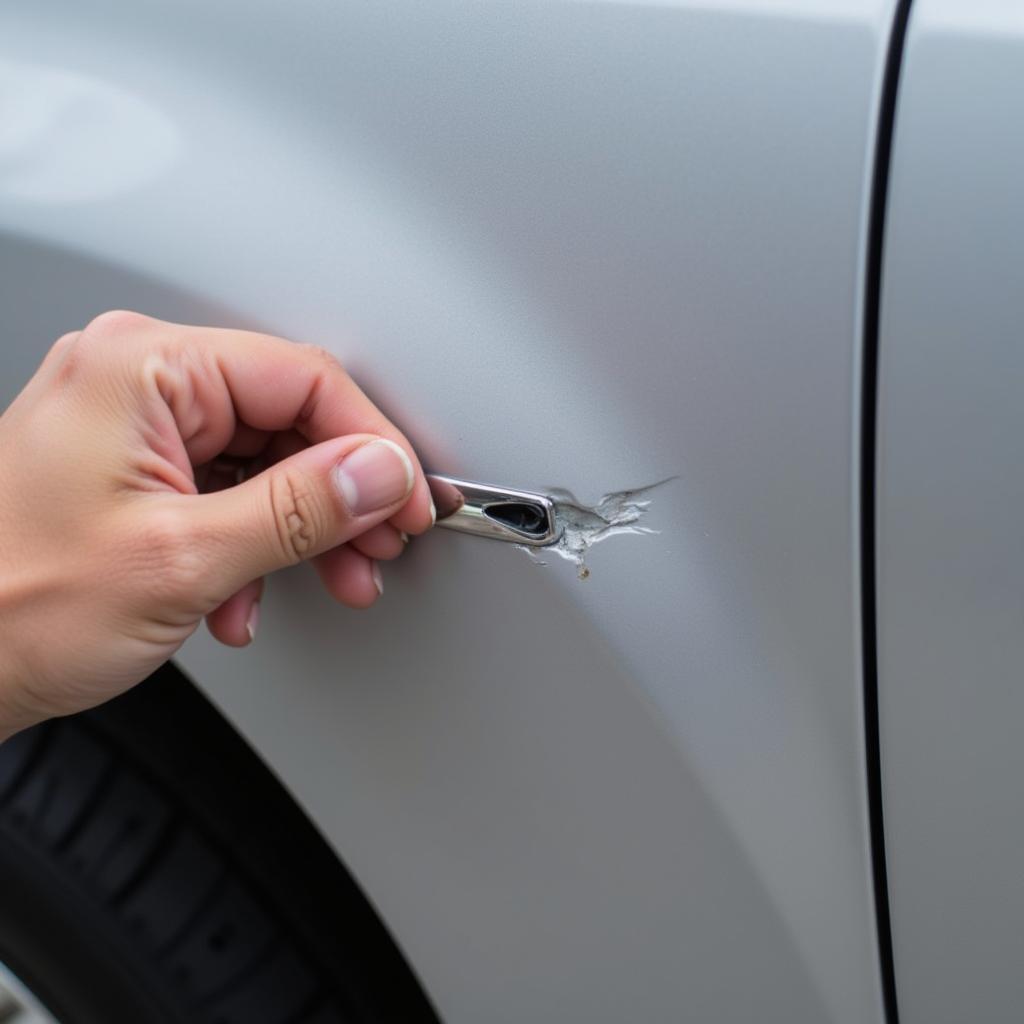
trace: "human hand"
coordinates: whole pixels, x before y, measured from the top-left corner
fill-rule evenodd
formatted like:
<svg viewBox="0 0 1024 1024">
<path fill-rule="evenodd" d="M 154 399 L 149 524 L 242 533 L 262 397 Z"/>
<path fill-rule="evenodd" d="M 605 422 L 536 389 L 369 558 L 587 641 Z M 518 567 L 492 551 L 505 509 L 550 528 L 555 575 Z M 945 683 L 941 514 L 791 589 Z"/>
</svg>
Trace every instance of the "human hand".
<svg viewBox="0 0 1024 1024">
<path fill-rule="evenodd" d="M 75 712 L 113 697 L 139 681 L 174 654 L 205 617 L 212 635 L 233 647 L 249 643 L 257 625 L 263 575 L 303 560 L 311 560 L 328 591 L 343 604 L 367 608 L 382 590 L 377 562 L 400 554 L 405 537 L 429 529 L 434 513 L 427 485 L 411 446 L 329 355 L 317 349 L 247 332 L 180 326 L 125 312 L 111 312 L 57 342 L 25 389 L 0 418 L 0 737 L 47 717 Z"/>
</svg>

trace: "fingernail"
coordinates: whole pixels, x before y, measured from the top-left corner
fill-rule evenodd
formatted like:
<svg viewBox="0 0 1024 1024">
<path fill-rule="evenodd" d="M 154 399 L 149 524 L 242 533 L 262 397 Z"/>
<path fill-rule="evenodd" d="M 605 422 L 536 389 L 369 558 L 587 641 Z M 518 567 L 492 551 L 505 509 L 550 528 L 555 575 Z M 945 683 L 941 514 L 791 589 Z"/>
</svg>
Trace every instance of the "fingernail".
<svg viewBox="0 0 1024 1024">
<path fill-rule="evenodd" d="M 436 520 L 437 516 L 435 504 L 431 498 L 430 508 L 431 522 L 432 526 L 436 525 Z"/>
<path fill-rule="evenodd" d="M 383 596 L 384 587 L 382 575 L 380 567 L 378 563 L 374 562 L 372 569 L 372 578 L 379 595 Z"/>
<path fill-rule="evenodd" d="M 251 607 L 246 624 L 246 628 L 250 642 L 254 641 L 260 618 L 260 604 L 257 600 Z"/>
<path fill-rule="evenodd" d="M 400 537 L 404 545 L 407 545 L 409 543 L 410 539 L 409 535 L 404 531 L 400 531 Z"/>
<path fill-rule="evenodd" d="M 334 469 L 335 483 L 348 509 L 355 515 L 365 514 L 388 506 L 408 496 L 413 487 L 414 475 L 412 463 L 403 449 L 390 440 L 378 439 L 362 446 L 345 457 Z"/>
</svg>

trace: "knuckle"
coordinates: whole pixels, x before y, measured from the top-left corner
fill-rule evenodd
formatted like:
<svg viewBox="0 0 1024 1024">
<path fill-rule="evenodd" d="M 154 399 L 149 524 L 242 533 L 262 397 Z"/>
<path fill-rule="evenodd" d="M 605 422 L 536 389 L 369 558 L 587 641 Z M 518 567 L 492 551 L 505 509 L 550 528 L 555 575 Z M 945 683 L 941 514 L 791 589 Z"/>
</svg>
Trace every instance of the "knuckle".
<svg viewBox="0 0 1024 1024">
<path fill-rule="evenodd" d="M 317 364 L 321 371 L 335 373 L 339 371 L 344 372 L 344 367 L 334 354 L 324 347 L 311 344 L 303 344 L 301 348 L 312 364 Z"/>
<path fill-rule="evenodd" d="M 89 322 L 84 329 L 69 341 L 67 336 L 59 340 L 56 347 L 62 347 L 66 350 L 60 360 L 61 379 L 67 382 L 81 375 L 108 374 L 116 367 L 125 367 L 130 353 L 136 351 L 140 333 L 147 330 L 153 321 L 142 314 L 124 310 L 112 310 L 100 314 Z"/>
<path fill-rule="evenodd" d="M 61 381 L 66 372 L 62 369 L 73 357 L 75 350 L 76 343 L 81 335 L 82 331 L 72 331 L 61 336 L 52 345 L 42 365 L 55 373 L 56 380 Z"/>
<path fill-rule="evenodd" d="M 269 475 L 270 501 L 275 537 L 281 553 L 286 561 L 293 564 L 303 560 L 315 552 L 319 540 L 324 534 L 325 523 L 315 493 L 307 480 L 294 472 L 283 471 Z"/>
<path fill-rule="evenodd" d="M 92 319 L 85 329 L 84 334 L 98 340 L 115 340 L 123 338 L 127 334 L 135 332 L 150 322 L 149 318 L 136 312 L 125 310 L 111 310 L 102 313 Z"/>
<path fill-rule="evenodd" d="M 64 334 L 55 341 L 51 347 L 49 355 L 53 357 L 59 357 L 74 345 L 75 341 L 79 338 L 82 332 L 77 330 Z"/>
<path fill-rule="evenodd" d="M 203 582 L 208 561 L 202 546 L 193 535 L 188 519 L 176 510 L 164 509 L 157 512 L 151 512 L 139 530 L 138 545 L 145 553 L 144 563 L 147 575 L 155 585 L 172 597 L 186 597 L 195 593 Z"/>
<path fill-rule="evenodd" d="M 299 345 L 303 357 L 315 371 L 313 377 L 313 383 L 306 401 L 296 416 L 296 423 L 301 426 L 311 420 L 324 392 L 329 386 L 331 381 L 336 381 L 339 376 L 348 376 L 346 370 L 337 358 L 325 348 L 309 344 Z"/>
</svg>

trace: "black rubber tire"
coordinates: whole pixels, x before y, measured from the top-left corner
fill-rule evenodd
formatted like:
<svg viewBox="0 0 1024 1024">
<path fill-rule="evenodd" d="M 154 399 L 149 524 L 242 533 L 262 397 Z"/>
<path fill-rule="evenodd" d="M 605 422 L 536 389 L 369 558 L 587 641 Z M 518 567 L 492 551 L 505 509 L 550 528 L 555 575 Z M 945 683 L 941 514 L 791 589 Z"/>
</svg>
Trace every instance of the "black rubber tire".
<svg viewBox="0 0 1024 1024">
<path fill-rule="evenodd" d="M 91 713 L 40 725 L 0 745 L 0 955 L 64 1024 L 340 1024 L 344 1022 L 437 1022 L 411 971 L 356 886 L 312 826 L 264 766 L 198 692 L 170 665 L 133 693 Z"/>
</svg>

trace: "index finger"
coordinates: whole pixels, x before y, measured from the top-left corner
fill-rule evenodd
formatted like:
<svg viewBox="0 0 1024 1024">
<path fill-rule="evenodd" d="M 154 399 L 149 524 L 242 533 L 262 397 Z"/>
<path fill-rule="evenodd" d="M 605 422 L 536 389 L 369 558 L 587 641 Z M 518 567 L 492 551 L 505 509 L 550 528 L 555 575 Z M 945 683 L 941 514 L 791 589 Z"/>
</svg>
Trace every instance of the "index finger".
<svg viewBox="0 0 1024 1024">
<path fill-rule="evenodd" d="M 162 324 L 173 331 L 175 344 L 203 354 L 200 363 L 219 377 L 223 385 L 195 389 L 193 400 L 205 405 L 211 417 L 230 414 L 257 430 L 276 431 L 295 429 L 312 444 L 355 433 L 372 433 L 396 442 L 410 455 L 417 476 L 409 500 L 391 519 L 397 529 L 420 534 L 433 523 L 433 503 L 418 458 L 410 442 L 369 399 L 332 355 L 323 349 L 257 333 L 227 329 Z"/>
</svg>

